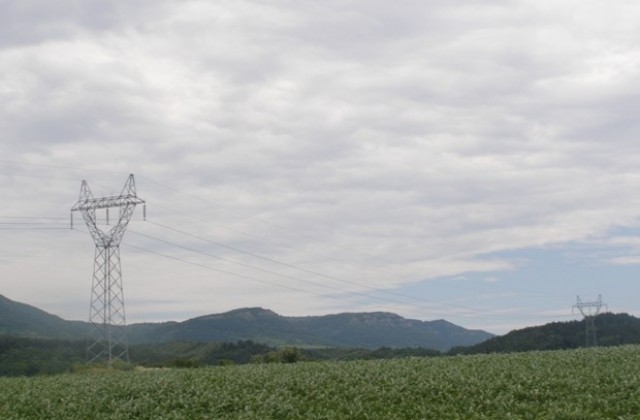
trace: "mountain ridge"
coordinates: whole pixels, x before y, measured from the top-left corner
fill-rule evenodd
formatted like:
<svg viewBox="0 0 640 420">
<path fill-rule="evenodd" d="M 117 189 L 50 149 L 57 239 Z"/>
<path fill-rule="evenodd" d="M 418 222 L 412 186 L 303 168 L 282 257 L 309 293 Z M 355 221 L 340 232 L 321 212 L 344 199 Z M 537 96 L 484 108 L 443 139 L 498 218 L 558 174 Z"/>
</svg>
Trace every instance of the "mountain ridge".
<svg viewBox="0 0 640 420">
<path fill-rule="evenodd" d="M 208 342 L 233 342 L 243 340 L 253 340 L 276 346 L 292 345 L 304 347 L 324 346 L 329 347 L 359 347 L 366 348 L 389 347 L 423 347 L 443 351 L 452 347 L 473 345 L 494 336 L 486 331 L 466 329 L 444 320 L 424 321 L 409 319 L 390 312 L 348 312 L 317 316 L 288 317 L 260 307 L 245 307 L 221 313 L 200 316 L 183 321 L 169 321 L 157 323 L 134 323 L 127 326 L 130 344 L 165 343 L 175 341 Z M 0 294 L 0 334 L 34 337 L 65 339 L 85 339 L 90 324 L 82 321 L 68 321 L 29 305 L 12 301 Z"/>
<path fill-rule="evenodd" d="M 373 348 L 382 347 L 424 347 L 439 350 L 446 350 L 452 347 L 476 344 L 494 336 L 486 331 L 466 329 L 444 320 L 426 321 L 408 319 L 389 312 L 348 312 L 316 316 L 302 316 L 296 317 L 282 316 L 270 310 L 258 307 L 246 307 L 222 313 L 202 316 L 167 326 L 154 334 L 153 341 L 159 343 L 173 341 L 233 341 L 249 339 L 256 340 L 272 345 L 282 345 Z M 131 324 L 132 329 L 142 328 L 142 324 Z M 142 343 L 134 339 L 133 343 Z"/>
</svg>

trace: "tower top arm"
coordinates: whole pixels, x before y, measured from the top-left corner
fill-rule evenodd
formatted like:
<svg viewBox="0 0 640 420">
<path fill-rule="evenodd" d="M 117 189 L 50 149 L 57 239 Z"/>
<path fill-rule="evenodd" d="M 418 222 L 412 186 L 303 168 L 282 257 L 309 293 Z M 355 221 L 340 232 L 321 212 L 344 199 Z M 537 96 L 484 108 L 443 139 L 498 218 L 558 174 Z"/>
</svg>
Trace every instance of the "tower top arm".
<svg viewBox="0 0 640 420">
<path fill-rule="evenodd" d="M 80 192 L 78 200 L 71 209 L 71 227 L 73 230 L 73 212 L 80 211 L 92 237 L 97 245 L 105 248 L 119 246 L 121 240 L 123 236 L 130 219 L 137 204 L 142 204 L 146 205 L 144 200 L 137 197 L 133 173 L 128 178 L 120 195 L 116 196 L 103 197 L 95 198 L 92 193 L 86 181 L 82 181 Z M 96 210 L 101 209 L 106 209 L 107 213 L 107 225 L 109 220 L 108 208 L 120 207 L 119 215 L 115 224 L 106 232 L 99 227 L 96 216 Z"/>
<path fill-rule="evenodd" d="M 70 211 L 77 211 L 99 209 L 117 207 L 121 207 L 133 204 L 136 205 L 145 203 L 145 201 L 134 195 L 129 195 L 125 196 L 117 196 L 96 198 L 90 197 L 92 198 L 79 199 Z"/>
<path fill-rule="evenodd" d="M 598 299 L 596 301 L 588 302 L 583 302 L 578 295 L 577 298 L 577 304 L 573 305 L 572 310 L 577 309 L 585 317 L 589 317 L 598 315 L 603 307 L 607 310 L 608 309 L 606 304 L 602 302 L 602 298 L 601 295 L 598 295 Z"/>
<path fill-rule="evenodd" d="M 79 199 L 72 208 L 71 211 L 84 211 L 116 207 L 122 207 L 130 205 L 144 204 L 145 201 L 137 197 L 134 177 L 131 173 L 126 182 L 120 195 L 115 196 L 95 198 L 91 192 L 86 181 L 82 181 Z"/>
</svg>

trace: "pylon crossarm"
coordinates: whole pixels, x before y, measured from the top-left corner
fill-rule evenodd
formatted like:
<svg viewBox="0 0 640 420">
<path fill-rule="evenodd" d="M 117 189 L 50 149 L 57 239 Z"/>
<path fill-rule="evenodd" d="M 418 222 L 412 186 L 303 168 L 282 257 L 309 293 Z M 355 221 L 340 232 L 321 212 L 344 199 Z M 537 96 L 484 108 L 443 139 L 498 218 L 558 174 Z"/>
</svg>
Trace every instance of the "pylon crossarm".
<svg viewBox="0 0 640 420">
<path fill-rule="evenodd" d="M 77 211 L 101 209 L 127 206 L 132 204 L 134 205 L 146 203 L 145 201 L 133 195 L 127 195 L 125 196 L 119 196 L 95 198 L 89 198 L 81 199 L 72 207 L 71 211 Z"/>
<path fill-rule="evenodd" d="M 114 207 L 121 207 L 133 204 L 133 205 L 146 203 L 145 201 L 137 197 L 136 192 L 135 181 L 132 173 L 127 180 L 120 195 L 118 196 L 103 197 L 95 198 L 90 189 L 87 182 L 83 180 L 81 185 L 81 189 L 78 200 L 72 208 L 71 211 L 77 211 L 103 209 Z"/>
<path fill-rule="evenodd" d="M 603 303 L 600 301 L 593 301 L 591 302 L 580 302 L 580 304 L 575 306 L 584 307 L 598 307 L 603 306 Z"/>
</svg>

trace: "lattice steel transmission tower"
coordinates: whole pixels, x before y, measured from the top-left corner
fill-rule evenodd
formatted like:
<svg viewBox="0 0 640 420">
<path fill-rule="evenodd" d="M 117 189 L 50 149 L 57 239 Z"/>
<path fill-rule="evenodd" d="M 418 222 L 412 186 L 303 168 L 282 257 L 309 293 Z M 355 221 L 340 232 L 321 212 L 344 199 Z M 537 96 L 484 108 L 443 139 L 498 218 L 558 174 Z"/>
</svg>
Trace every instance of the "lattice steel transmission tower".
<svg viewBox="0 0 640 420">
<path fill-rule="evenodd" d="M 591 302 L 582 302 L 579 295 L 577 298 L 577 303 L 573 307 L 574 311 L 576 308 L 583 315 L 585 323 L 585 343 L 586 347 L 593 347 L 598 345 L 595 323 L 595 319 L 603 307 L 606 309 L 606 305 L 602 301 L 601 295 L 598 295 L 598 300 Z"/>
<path fill-rule="evenodd" d="M 145 201 L 137 197 L 134 177 L 132 173 L 128 178 L 119 196 L 94 198 L 86 181 L 82 181 L 79 199 L 71 209 L 71 226 L 73 230 L 73 212 L 77 211 L 81 213 L 95 244 L 95 256 L 92 285 L 89 322 L 90 328 L 87 346 L 87 362 L 103 361 L 110 364 L 115 360 L 129 361 L 127 336 L 125 330 L 126 322 L 119 246 L 136 205 L 141 204 L 145 205 Z M 95 211 L 105 209 L 107 232 L 103 231 L 99 225 Z M 109 212 L 110 208 L 119 208 L 119 216 L 115 224 L 109 227 Z M 142 213 L 146 213 L 145 207 Z"/>
</svg>

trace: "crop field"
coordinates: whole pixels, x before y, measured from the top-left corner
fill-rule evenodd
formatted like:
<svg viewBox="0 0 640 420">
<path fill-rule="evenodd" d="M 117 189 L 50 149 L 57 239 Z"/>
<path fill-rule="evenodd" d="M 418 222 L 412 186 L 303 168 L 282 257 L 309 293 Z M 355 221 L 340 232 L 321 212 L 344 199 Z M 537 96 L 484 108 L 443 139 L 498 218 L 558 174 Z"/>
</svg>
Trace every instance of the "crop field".
<svg viewBox="0 0 640 420">
<path fill-rule="evenodd" d="M 394 360 L 229 366 L 194 369 L 173 369 L 93 372 L 29 378 L 0 378 L 0 418 L 120 419 L 131 418 L 162 419 L 461 419 L 640 419 L 640 346 L 513 354 L 400 359 Z"/>
</svg>

